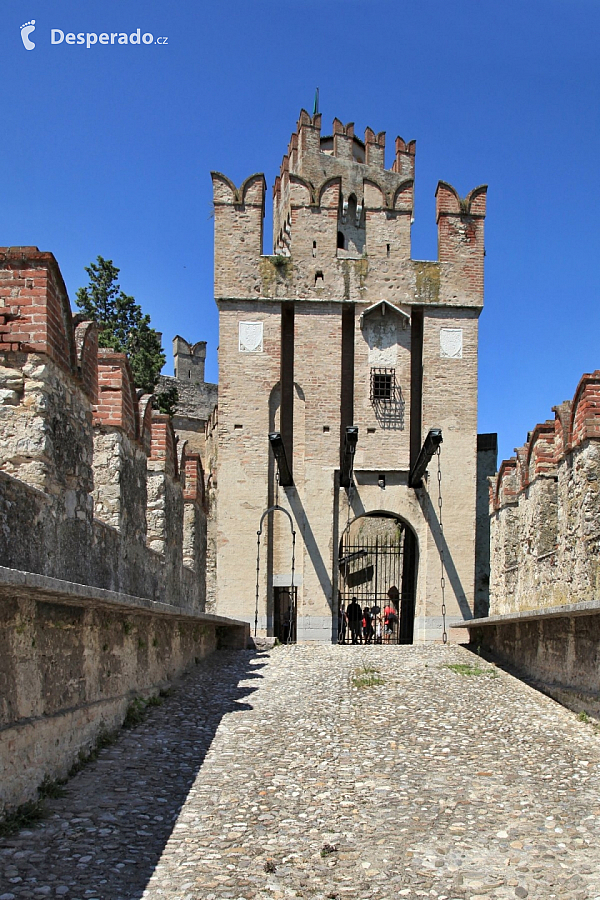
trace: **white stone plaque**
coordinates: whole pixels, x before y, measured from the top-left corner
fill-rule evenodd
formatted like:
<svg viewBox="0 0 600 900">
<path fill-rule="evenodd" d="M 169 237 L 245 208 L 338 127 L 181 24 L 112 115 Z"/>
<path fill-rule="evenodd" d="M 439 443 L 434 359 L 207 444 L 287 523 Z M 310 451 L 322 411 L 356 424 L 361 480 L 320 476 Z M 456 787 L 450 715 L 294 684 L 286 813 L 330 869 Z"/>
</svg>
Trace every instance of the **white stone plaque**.
<svg viewBox="0 0 600 900">
<path fill-rule="evenodd" d="M 263 352 L 263 322 L 239 322 L 239 352 Z"/>
<path fill-rule="evenodd" d="M 365 321 L 364 332 L 369 348 L 368 362 L 370 366 L 394 368 L 397 364 L 398 350 L 397 322 L 395 315 L 388 315 L 379 319 L 370 319 Z"/>
<path fill-rule="evenodd" d="M 287 574 L 273 574 L 273 587 L 289 587 L 292 583 L 292 577 L 291 572 Z M 296 572 L 293 579 L 294 587 L 302 586 L 303 582 L 303 578 L 302 574 Z"/>
<path fill-rule="evenodd" d="M 463 341 L 463 330 L 459 328 L 442 328 L 440 331 L 440 358 L 458 359 L 462 359 Z"/>
</svg>

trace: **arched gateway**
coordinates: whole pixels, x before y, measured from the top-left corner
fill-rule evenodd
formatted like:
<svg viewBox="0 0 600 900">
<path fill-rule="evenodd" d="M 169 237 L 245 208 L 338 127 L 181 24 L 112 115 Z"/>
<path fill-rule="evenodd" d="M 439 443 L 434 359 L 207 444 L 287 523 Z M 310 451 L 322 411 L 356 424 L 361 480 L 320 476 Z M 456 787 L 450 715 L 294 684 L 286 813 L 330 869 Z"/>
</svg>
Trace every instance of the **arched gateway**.
<svg viewBox="0 0 600 900">
<path fill-rule="evenodd" d="M 343 614 L 354 597 L 362 608 L 368 610 L 373 622 L 371 641 L 378 642 L 413 644 L 418 558 L 418 542 L 416 534 L 406 521 L 392 512 L 374 511 L 360 516 L 351 521 L 344 530 L 339 546 L 339 607 Z M 395 616 L 385 616 L 385 608 L 395 608 Z"/>
</svg>

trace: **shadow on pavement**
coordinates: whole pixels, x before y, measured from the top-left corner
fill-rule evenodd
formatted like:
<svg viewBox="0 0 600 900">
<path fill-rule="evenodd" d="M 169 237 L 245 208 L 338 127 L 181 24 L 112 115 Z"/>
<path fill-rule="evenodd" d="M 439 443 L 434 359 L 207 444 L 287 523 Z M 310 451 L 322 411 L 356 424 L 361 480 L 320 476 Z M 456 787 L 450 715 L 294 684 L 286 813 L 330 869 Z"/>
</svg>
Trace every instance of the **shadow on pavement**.
<svg viewBox="0 0 600 900">
<path fill-rule="evenodd" d="M 65 797 L 48 801 L 50 816 L 35 830 L 21 832 L 0 844 L 1 856 L 13 878 L 5 879 L 0 865 L 0 894 L 8 892 L 19 900 L 39 895 L 39 888 L 49 885 L 53 896 L 57 888 L 68 888 L 68 900 L 139 900 L 161 856 L 182 807 L 199 772 L 219 724 L 225 715 L 253 708 L 247 700 L 256 689 L 265 654 L 254 651 L 218 651 L 177 682 L 171 694 L 160 707 L 152 708 L 146 720 L 134 729 L 121 731 L 117 742 L 101 751 L 98 758 L 67 783 Z M 251 678 L 253 686 L 240 684 Z"/>
</svg>

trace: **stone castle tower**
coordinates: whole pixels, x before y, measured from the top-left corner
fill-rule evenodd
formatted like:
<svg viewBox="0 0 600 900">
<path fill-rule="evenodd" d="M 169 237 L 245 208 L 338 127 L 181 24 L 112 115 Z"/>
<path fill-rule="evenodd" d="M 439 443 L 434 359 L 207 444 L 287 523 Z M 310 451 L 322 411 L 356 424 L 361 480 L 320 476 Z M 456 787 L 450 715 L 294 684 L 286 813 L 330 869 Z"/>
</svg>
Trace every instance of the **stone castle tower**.
<svg viewBox="0 0 600 900">
<path fill-rule="evenodd" d="M 178 435 L 187 441 L 190 449 L 205 456 L 205 436 L 206 424 L 210 417 L 217 402 L 218 386 L 205 380 L 206 341 L 202 341 L 192 344 L 176 334 L 173 341 L 174 376 L 159 376 L 159 391 L 166 391 L 173 387 L 177 389 L 178 398 L 176 411 L 173 417 L 173 425 Z"/>
<path fill-rule="evenodd" d="M 262 255 L 266 184 L 263 174 L 252 175 L 238 188 L 222 173 L 213 172 L 215 219 L 215 294 L 220 314 L 217 531 L 217 612 L 256 623 L 258 633 L 325 641 L 336 639 L 339 607 L 356 594 L 361 604 L 377 610 L 386 604 L 387 587 L 398 587 L 399 628 L 393 638 L 405 642 L 441 639 L 446 627 L 472 616 L 477 582 L 485 584 L 485 571 L 476 571 L 477 397 L 478 318 L 483 306 L 485 187 L 475 188 L 464 200 L 444 181 L 437 187 L 438 262 L 411 260 L 411 231 L 415 145 L 397 137 L 392 168 L 384 168 L 385 134 L 366 129 L 364 141 L 355 136 L 353 125 L 334 120 L 333 134 L 321 136 L 321 116 L 302 111 L 274 185 L 274 256 Z M 429 464 L 430 474 L 410 486 L 410 476 L 430 428 L 442 431 L 443 534 L 439 527 L 437 461 Z M 442 597 L 440 548 L 445 559 L 445 593 Z M 257 533 L 261 527 L 260 556 L 257 568 Z"/>
</svg>

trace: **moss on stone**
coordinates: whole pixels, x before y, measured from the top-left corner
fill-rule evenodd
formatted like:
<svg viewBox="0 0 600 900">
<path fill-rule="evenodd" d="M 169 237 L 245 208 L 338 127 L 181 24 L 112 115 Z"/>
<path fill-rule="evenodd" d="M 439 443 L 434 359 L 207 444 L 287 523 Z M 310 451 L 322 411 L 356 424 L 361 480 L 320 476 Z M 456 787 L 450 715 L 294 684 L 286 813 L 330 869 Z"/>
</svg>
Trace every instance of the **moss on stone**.
<svg viewBox="0 0 600 900">
<path fill-rule="evenodd" d="M 416 281 L 416 301 L 423 303 L 435 303 L 439 302 L 440 292 L 440 267 L 438 262 L 417 261 L 413 263 L 415 271 Z"/>
<path fill-rule="evenodd" d="M 293 272 L 293 263 L 291 257 L 279 255 L 261 257 L 259 265 L 259 270 L 262 283 L 262 292 L 265 297 L 271 296 L 277 283 L 290 278 Z"/>
</svg>

